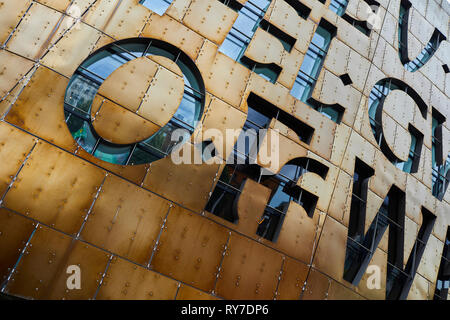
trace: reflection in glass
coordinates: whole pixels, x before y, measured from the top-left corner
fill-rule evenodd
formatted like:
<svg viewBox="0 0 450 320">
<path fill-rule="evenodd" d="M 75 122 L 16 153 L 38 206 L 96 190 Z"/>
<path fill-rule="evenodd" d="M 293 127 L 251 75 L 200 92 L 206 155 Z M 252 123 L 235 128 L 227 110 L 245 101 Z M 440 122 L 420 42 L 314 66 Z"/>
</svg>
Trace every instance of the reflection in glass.
<svg viewBox="0 0 450 320">
<path fill-rule="evenodd" d="M 113 43 L 99 50 L 85 60 L 76 71 L 70 81 L 66 91 L 65 100 L 65 116 L 67 124 L 74 138 L 84 150 L 107 162 L 119 164 L 129 164 L 134 165 L 153 162 L 167 156 L 175 145 L 186 142 L 192 133 L 203 112 L 204 98 L 204 87 L 199 77 L 199 73 L 194 64 L 185 54 L 178 49 L 161 41 L 144 38 L 136 38 Z M 97 135 L 91 124 L 91 107 L 98 90 L 105 79 L 109 77 L 115 70 L 126 63 L 137 58 L 150 55 L 163 56 L 175 62 L 182 70 L 185 83 L 184 94 L 180 105 L 172 119 L 155 134 L 141 142 L 129 145 L 114 145 L 107 142 Z M 183 138 L 179 141 L 171 141 L 172 133 L 178 129 L 183 129 Z"/>
</svg>

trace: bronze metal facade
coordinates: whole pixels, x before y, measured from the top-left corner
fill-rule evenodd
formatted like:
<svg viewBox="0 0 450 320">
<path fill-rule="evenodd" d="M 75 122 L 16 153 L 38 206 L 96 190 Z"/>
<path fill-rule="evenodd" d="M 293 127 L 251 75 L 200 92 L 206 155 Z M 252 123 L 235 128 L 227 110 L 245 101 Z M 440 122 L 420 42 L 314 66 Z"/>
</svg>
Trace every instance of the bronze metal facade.
<svg viewBox="0 0 450 320">
<path fill-rule="evenodd" d="M 240 61 L 220 51 L 247 1 L 173 0 L 161 16 L 137 0 L 1 0 L 0 5 L 0 269 L 1 291 L 10 295 L 38 299 L 380 299 L 393 298 L 432 299 L 449 278 L 448 230 L 450 221 L 449 167 L 445 165 L 450 149 L 450 45 L 449 2 L 445 0 L 414 0 L 342 1 L 344 12 L 332 8 L 336 0 L 269 0 Z M 207 210 L 227 164 L 174 164 L 169 156 L 149 163 L 121 164 L 105 161 L 81 146 L 66 122 L 65 104 L 73 76 L 85 60 L 100 49 L 134 38 L 151 39 L 156 43 L 172 45 L 198 68 L 199 87 L 205 87 L 200 100 L 199 122 L 187 143 L 195 154 L 202 139 L 200 134 L 212 128 L 222 132 L 243 127 L 252 104 L 268 106 L 311 131 L 309 139 L 298 138 L 295 128 L 277 116 L 267 128 L 280 131 L 278 173 L 290 160 L 309 159 L 317 170 L 310 170 L 298 177 L 293 186 L 315 200 L 312 206 L 292 201 L 286 206 L 275 238 L 260 235 L 258 227 L 273 190 L 266 184 L 246 176 L 236 187 L 239 193 L 234 204 L 239 219 L 230 221 Z M 183 97 L 183 80 L 187 69 L 167 57 L 149 56 L 126 62 L 105 79 L 96 95 L 89 114 L 96 132 L 112 144 L 133 144 L 159 131 L 175 113 Z M 308 103 L 292 93 L 318 27 L 332 34 L 310 93 Z M 381 220 L 378 211 L 389 196 L 388 225 L 366 245 L 354 235 L 370 237 L 370 226 Z M 81 289 L 67 289 L 67 266 L 78 265 L 81 271 Z M 370 112 L 375 88 L 388 89 L 374 116 Z M 381 287 L 371 288 L 367 266 L 379 267 Z M 368 172 L 361 194 L 354 190 L 360 172 Z M 352 241 L 367 252 L 352 260 L 350 245 Z M 433 177 L 433 167 L 443 168 L 443 174 Z M 420 147 L 410 151 L 414 134 Z M 231 151 L 216 154 L 216 158 L 227 159 Z M 413 156 L 411 168 L 401 167 Z M 348 265 L 357 266 L 353 277 Z M 364 206 L 355 204 L 361 196 Z"/>
</svg>

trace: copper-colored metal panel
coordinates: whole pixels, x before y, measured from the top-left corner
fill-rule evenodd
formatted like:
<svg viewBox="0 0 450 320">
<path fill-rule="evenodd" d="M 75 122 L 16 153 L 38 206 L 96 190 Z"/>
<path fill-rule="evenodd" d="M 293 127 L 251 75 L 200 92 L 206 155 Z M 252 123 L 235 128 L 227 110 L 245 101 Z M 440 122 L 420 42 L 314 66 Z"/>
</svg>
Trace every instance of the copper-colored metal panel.
<svg viewBox="0 0 450 320">
<path fill-rule="evenodd" d="M 39 141 L 23 169 L 21 171 L 11 190 L 6 195 L 4 202 L 5 206 L 70 234 L 76 234 L 81 226 L 84 215 L 88 212 L 97 190 L 105 176 L 103 171 L 46 143 Z M 24 194 L 30 195 L 24 198 Z"/>
<path fill-rule="evenodd" d="M 50 48 L 48 53 L 43 57 L 41 63 L 56 71 L 66 76 L 70 77 L 82 62 L 89 54 L 93 49 L 100 37 L 101 33 L 92 27 L 78 21 L 55 45 Z M 71 22 L 67 20 L 64 20 L 62 24 Z"/>
<path fill-rule="evenodd" d="M 266 31 L 258 28 L 253 36 L 253 37 L 245 51 L 244 55 L 256 62 L 266 64 L 273 63 L 279 65 L 281 61 L 284 50 L 282 43 L 275 37 Z"/>
<path fill-rule="evenodd" d="M 307 157 L 307 149 L 303 146 L 296 143 L 290 139 L 276 132 L 269 128 L 263 140 L 260 145 L 257 162 L 261 167 L 267 168 L 274 173 L 278 173 L 285 164 L 291 160 L 296 158 L 303 157 Z M 271 155 L 274 155 L 278 150 L 288 150 L 284 153 L 278 154 L 279 158 L 277 163 L 271 159 Z M 276 134 L 278 137 L 278 142 L 274 138 Z M 261 152 L 262 149 L 265 152 Z"/>
<path fill-rule="evenodd" d="M 95 119 L 91 122 L 97 134 L 98 134 L 105 140 L 115 144 L 133 144 L 144 140 L 158 131 L 161 127 L 132 112 L 109 100 L 104 99 L 99 110 L 95 115 Z"/>
<path fill-rule="evenodd" d="M 43 53 L 47 50 L 52 42 L 57 39 L 58 34 L 57 30 L 62 30 L 68 26 L 65 24 L 59 24 L 63 17 L 63 15 L 59 12 L 37 3 L 35 3 L 25 15 L 23 19 L 7 44 L 6 48 L 11 51 L 33 60 L 40 58 Z"/>
<path fill-rule="evenodd" d="M 303 21 L 299 16 L 295 9 L 285 1 L 281 0 L 276 0 L 272 2 L 273 6 L 272 10 L 269 9 L 267 13 L 266 12 L 266 17 L 270 23 L 277 27 L 288 34 L 297 39 L 301 33 L 302 26 L 304 27 L 302 23 Z"/>
<path fill-rule="evenodd" d="M 291 113 L 293 112 L 294 104 L 297 100 L 292 96 L 287 88 L 282 85 L 278 83 L 273 83 L 265 79 L 259 75 L 255 73 L 251 73 L 244 95 L 244 99 L 242 100 L 240 108 L 245 112 L 247 112 L 247 99 L 250 93 L 252 92 L 262 98 L 276 106 L 281 109 L 287 112 Z M 295 114 L 299 119 L 303 120 L 301 116 L 297 114 Z"/>
<path fill-rule="evenodd" d="M 311 268 L 310 272 L 306 281 L 306 285 L 301 297 L 302 300 L 323 300 L 327 299 L 328 295 L 328 291 L 331 284 L 331 280 L 327 277 L 315 269 Z"/>
<path fill-rule="evenodd" d="M 107 25 L 111 19 L 113 13 L 118 7 L 121 1 L 119 0 L 105 0 L 101 1 L 96 1 L 83 18 L 83 21 L 97 29 L 103 30 Z"/>
<path fill-rule="evenodd" d="M 216 0 L 192 0 L 192 1 L 183 19 L 183 23 L 188 27 L 208 39 L 220 45 L 224 40 L 239 14 Z"/>
<path fill-rule="evenodd" d="M 202 141 L 212 140 L 216 150 L 222 159 L 227 159 L 232 151 L 232 149 L 237 141 L 239 134 L 227 137 L 227 134 L 233 130 L 237 130 L 238 134 L 245 123 L 247 116 L 246 114 L 221 100 L 213 96 L 208 108 L 204 115 L 201 126 L 202 127 L 198 127 L 198 133 L 193 135 L 195 143 L 199 143 Z"/>
<path fill-rule="evenodd" d="M 328 214 L 337 221 L 343 225 L 348 226 L 348 219 L 351 203 L 351 192 L 353 181 L 352 177 L 346 173 L 342 170 L 340 170 L 339 175 L 337 179 L 328 210 Z"/>
<path fill-rule="evenodd" d="M 313 251 L 317 245 L 317 239 L 319 228 L 319 215 L 318 211 L 315 212 L 312 218 L 308 216 L 304 208 L 295 202 L 291 201 L 291 202 L 285 216 L 278 239 L 275 243 L 267 243 L 271 246 L 292 257 L 309 264 L 311 262 Z"/>
<path fill-rule="evenodd" d="M 156 14 L 152 14 L 149 19 L 145 27 L 142 31 L 142 36 L 164 40 L 176 46 L 186 53 L 191 59 L 195 60 L 202 46 L 204 38 L 175 20 L 166 15 L 162 16 L 162 17 Z"/>
<path fill-rule="evenodd" d="M 70 0 L 37 0 L 37 2 L 41 3 L 56 10 L 64 12 L 72 1 Z"/>
<path fill-rule="evenodd" d="M 0 282 L 6 280 L 10 272 L 13 268 L 32 233 L 35 228 L 35 223 L 19 215 L 6 210 L 2 208 L 0 211 L 0 257 L 1 255 L 0 264 Z"/>
<path fill-rule="evenodd" d="M 139 300 L 174 300 L 178 286 L 177 282 L 162 275 L 114 256 L 110 264 L 104 279 L 97 294 L 96 299 L 103 300 L 126 300 L 130 299 Z"/>
<path fill-rule="evenodd" d="M 346 248 L 347 238 L 347 228 L 329 216 L 328 216 L 325 221 L 314 258 L 313 267 L 330 276 L 336 280 L 341 281 L 344 273 L 344 265 Z"/>
<path fill-rule="evenodd" d="M 109 257 L 107 253 L 93 247 L 72 239 L 66 235 L 43 226 L 39 226 L 32 238 L 11 279 L 8 283 L 6 289 L 7 293 L 28 298 L 43 299 L 89 299 L 93 297 L 97 288 L 99 280 L 107 264 Z M 68 267 L 72 265 L 79 266 L 81 273 L 81 289 L 71 290 L 67 287 L 67 280 L 71 273 L 67 273 Z"/>
<path fill-rule="evenodd" d="M 419 275 L 421 274 L 416 274 L 407 298 L 409 300 L 429 300 L 433 298 L 429 296 L 429 286 L 434 284 L 428 281 L 423 277 Z"/>
<path fill-rule="evenodd" d="M 179 21 L 181 21 L 185 15 L 190 5 L 192 0 L 173 0 L 171 4 L 167 10 L 166 9 L 166 14 L 175 19 Z"/>
<path fill-rule="evenodd" d="M 282 68 L 282 70 L 277 80 L 280 83 L 288 88 L 292 88 L 299 71 L 304 58 L 304 54 L 297 50 L 298 49 L 293 48 L 290 53 L 284 52 L 282 56 L 280 64 Z"/>
<path fill-rule="evenodd" d="M 29 7 L 32 2 L 31 0 L 18 0 L 14 1 L 10 1 L 2 2 L 2 5 L 0 7 L 0 44 L 4 44 L 8 37 L 17 25 Z"/>
<path fill-rule="evenodd" d="M 0 125 L 0 164 L 1 162 L 0 171 L 0 194 L 3 195 L 14 178 L 27 156 L 30 152 L 36 141 L 33 137 L 9 125 L 2 122 Z"/>
<path fill-rule="evenodd" d="M 429 239 L 418 268 L 417 272 L 425 278 L 430 281 L 435 281 L 437 277 L 439 271 L 439 267 L 441 259 L 444 246 L 445 244 L 431 234 Z"/>
<path fill-rule="evenodd" d="M 250 70 L 221 53 L 217 52 L 217 48 L 212 42 L 205 42 L 205 44 L 201 51 L 197 60 L 197 65 L 202 73 L 207 91 L 235 107 L 239 108 L 250 73 Z"/>
<path fill-rule="evenodd" d="M 216 297 L 205 293 L 192 287 L 186 285 L 182 285 L 179 289 L 176 298 L 176 300 L 218 300 L 220 299 Z"/>
<path fill-rule="evenodd" d="M 83 19 L 86 23 L 102 31 L 116 39 L 126 37 L 135 37 L 139 35 L 147 20 L 151 13 L 152 12 L 138 2 L 140 0 L 107 0 L 105 1 L 97 1 L 88 12 Z"/>
<path fill-rule="evenodd" d="M 295 300 L 299 299 L 303 289 L 303 287 L 307 277 L 309 269 L 309 266 L 290 258 L 286 257 L 283 263 L 283 268 L 278 287 L 276 299 L 279 300 Z"/>
<path fill-rule="evenodd" d="M 279 277 L 282 265 L 282 255 L 253 240 L 248 239 L 235 233 L 232 233 L 221 269 L 215 292 L 220 296 L 226 299 L 256 299 L 265 300 L 274 298 Z"/>
<path fill-rule="evenodd" d="M 169 64 L 171 69 L 178 70 L 174 73 L 160 66 L 158 68 L 143 99 L 142 103 L 137 113 L 146 119 L 147 119 L 160 126 L 164 125 L 170 120 L 177 110 L 183 97 L 184 91 L 184 82 L 183 77 L 179 75 L 181 71 L 177 65 L 166 58 L 165 60 L 165 64 Z M 162 56 L 159 60 L 163 60 Z"/>
<path fill-rule="evenodd" d="M 223 256 L 229 235 L 226 229 L 211 221 L 198 215 L 176 206 L 170 211 L 155 254 L 151 262 L 151 267 L 157 271 L 162 272 L 182 281 L 206 291 L 213 291 L 216 277 Z"/>
<path fill-rule="evenodd" d="M 81 237 L 85 240 L 119 255 L 143 265 L 147 264 L 150 258 L 152 250 L 155 244 L 159 234 L 165 217 L 169 208 L 169 202 L 145 190 L 114 176 L 108 176 L 105 181 L 84 227 L 81 233 Z"/>
<path fill-rule="evenodd" d="M 369 266 L 374 266 L 378 267 L 380 271 L 379 275 L 380 285 L 379 290 L 378 288 L 368 287 L 368 283 L 373 284 L 373 280 L 369 281 L 369 277 L 373 275 L 373 273 L 364 273 L 356 289 L 356 291 L 364 297 L 368 299 L 375 300 L 384 300 L 386 297 L 386 284 L 387 262 L 387 253 L 383 251 L 379 248 L 376 248 L 373 256 L 370 262 L 369 261 Z"/>
<path fill-rule="evenodd" d="M 375 160 L 372 166 L 375 170 L 375 174 L 374 178 L 369 181 L 369 188 L 382 198 L 384 199 L 392 185 L 395 184 L 399 189 L 404 190 L 406 189 L 407 174 L 403 171 L 397 168 L 383 155 L 381 151 L 376 150 L 375 155 Z"/>
<path fill-rule="evenodd" d="M 39 67 L 31 79 L 6 117 L 6 121 L 18 126 L 36 135 L 70 151 L 74 151 L 77 145 L 67 127 L 64 115 L 64 96 L 68 80 L 60 75 L 44 67 Z"/>
<path fill-rule="evenodd" d="M 213 181 L 218 171 L 220 164 L 175 164 L 169 156 L 165 158 L 152 163 L 150 169 L 143 182 L 143 186 L 151 191 L 161 195 L 190 209 L 199 212 L 204 209 L 207 201 L 213 184 Z M 186 143 L 187 148 L 185 150 L 191 154 L 191 159 L 201 159 L 200 151 L 195 147 Z"/>
<path fill-rule="evenodd" d="M 105 33 L 117 39 L 125 37 L 134 37 L 139 36 L 151 13 L 152 12 L 140 3 L 140 0 L 121 0 L 108 17 L 108 19 L 101 29 L 105 31 Z"/>
<path fill-rule="evenodd" d="M 112 172 L 133 182 L 139 185 L 141 184 L 149 169 L 150 164 L 135 165 L 123 165 L 113 164 L 109 162 L 103 161 L 89 153 L 87 153 L 80 145 L 76 151 L 76 155 L 100 167 Z"/>
<path fill-rule="evenodd" d="M 123 106 L 131 111 L 136 112 L 139 108 L 152 80 L 155 76 L 159 66 L 153 61 L 145 57 L 140 57 L 122 65 L 118 68 L 104 81 L 99 89 L 98 93 L 107 98 Z"/>
<path fill-rule="evenodd" d="M 256 235 L 257 228 L 270 197 L 271 191 L 270 189 L 250 179 L 246 179 L 242 189 L 241 185 L 241 193 L 237 203 L 237 207 L 239 218 L 237 225 L 233 229 L 239 231 L 252 237 Z"/>
<path fill-rule="evenodd" d="M 21 57 L 17 55 L 11 53 L 5 50 L 0 50 L 0 101 L 11 90 L 12 90 L 17 83 L 24 77 L 26 73 L 30 71 L 33 66 L 32 62 Z"/>
<path fill-rule="evenodd" d="M 363 300 L 364 298 L 348 288 L 338 282 L 334 281 L 331 281 L 330 287 L 329 287 L 327 299 L 330 300 Z"/>
<path fill-rule="evenodd" d="M 271 190 L 265 186 L 247 178 L 243 183 L 237 204 L 237 211 L 239 215 L 239 220 L 235 223 L 230 222 L 219 217 L 211 213 L 205 211 L 205 216 L 222 224 L 228 228 L 236 231 L 255 239 L 260 237 L 256 234 L 257 228 L 270 197 Z"/>
<path fill-rule="evenodd" d="M 374 163 L 376 150 L 375 147 L 354 131 L 350 134 L 350 138 L 345 151 L 344 158 L 341 165 L 341 169 L 345 170 L 349 174 L 353 176 L 355 156 L 359 158 L 367 164 L 372 167 Z"/>
</svg>

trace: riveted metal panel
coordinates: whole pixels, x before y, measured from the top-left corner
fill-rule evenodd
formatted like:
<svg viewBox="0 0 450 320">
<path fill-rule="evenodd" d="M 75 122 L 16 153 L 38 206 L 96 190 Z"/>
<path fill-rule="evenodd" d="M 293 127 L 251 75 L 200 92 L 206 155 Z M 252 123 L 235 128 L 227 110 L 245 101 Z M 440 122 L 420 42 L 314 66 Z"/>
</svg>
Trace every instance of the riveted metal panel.
<svg viewBox="0 0 450 320">
<path fill-rule="evenodd" d="M 101 30 L 104 30 L 106 34 L 110 35 L 114 38 L 117 38 L 139 36 L 151 13 L 146 7 L 140 4 L 140 0 L 121 0 L 119 3 L 119 7 L 114 9 L 113 13 L 109 16 L 107 21 Z"/>
<path fill-rule="evenodd" d="M 315 269 L 311 268 L 311 270 L 306 281 L 306 285 L 301 297 L 302 300 L 325 300 L 328 296 L 328 291 L 331 284 L 331 280 L 327 277 Z"/>
<path fill-rule="evenodd" d="M 368 165 L 373 167 L 376 148 L 364 139 L 360 135 L 355 132 L 352 132 L 345 152 L 344 157 L 341 168 L 345 170 L 348 174 L 353 175 L 354 167 L 354 160 L 355 156 L 363 160 Z"/>
<path fill-rule="evenodd" d="M 175 19 L 181 21 L 186 13 L 190 5 L 192 0 L 173 0 L 166 12 L 166 14 Z"/>
<path fill-rule="evenodd" d="M 348 227 L 348 218 L 350 210 L 351 202 L 351 193 L 352 185 L 353 181 L 351 176 L 344 171 L 340 170 L 333 193 L 328 210 L 328 214 L 340 223 Z"/>
<path fill-rule="evenodd" d="M 66 24 L 59 24 L 64 17 L 61 13 L 40 4 L 34 4 L 26 14 L 8 42 L 6 48 L 11 51 L 33 60 L 39 59 L 45 51 L 49 48 L 50 44 L 58 38 L 64 30 L 68 28 Z"/>
<path fill-rule="evenodd" d="M 149 137 L 158 131 L 161 127 L 130 111 L 120 106 L 109 100 L 105 99 L 102 103 L 100 110 L 96 114 L 92 124 L 97 133 L 104 139 L 109 142 L 117 144 L 130 144 L 142 141 Z"/>
<path fill-rule="evenodd" d="M 439 267 L 441 259 L 444 246 L 444 243 L 432 235 L 431 234 L 429 239 L 418 268 L 417 272 L 425 278 L 430 281 L 435 281 L 437 277 L 439 271 Z"/>
<path fill-rule="evenodd" d="M 260 144 L 260 152 L 258 154 L 257 160 L 257 164 L 263 167 L 268 169 L 274 173 L 278 173 L 285 164 L 291 160 L 296 158 L 303 157 L 307 156 L 307 149 L 288 138 L 271 129 L 268 129 L 266 134 Z M 278 150 L 289 150 L 285 153 L 278 154 L 278 161 L 273 161 L 270 155 L 275 155 L 277 151 L 277 148 L 281 148 Z M 278 136 L 278 139 L 274 138 Z"/>
<path fill-rule="evenodd" d="M 0 50 L 0 100 L 11 90 L 12 90 L 17 83 L 30 71 L 33 66 L 32 62 L 21 57 L 17 55 L 11 53 L 5 50 Z"/>
<path fill-rule="evenodd" d="M 123 165 L 113 164 L 102 160 L 85 151 L 80 145 L 75 153 L 78 156 L 100 167 L 112 172 L 133 182 L 140 185 L 149 170 L 150 164 L 134 165 Z"/>
<path fill-rule="evenodd" d="M 280 64 L 282 70 L 277 80 L 281 84 L 288 88 L 292 88 L 304 58 L 304 54 L 297 50 L 298 49 L 292 48 L 291 52 L 283 51 Z"/>
<path fill-rule="evenodd" d="M 18 1 L 12 1 L 2 2 L 2 5 L 0 7 L 0 44 L 4 44 L 23 16 L 26 12 L 32 2 L 31 0 L 20 0 Z"/>
<path fill-rule="evenodd" d="M 204 114 L 201 126 L 198 126 L 198 133 L 193 135 L 195 143 L 199 143 L 205 141 L 212 140 L 217 152 L 222 159 L 228 159 L 233 147 L 237 141 L 239 134 L 238 134 L 246 121 L 247 115 L 243 112 L 235 108 L 221 100 L 213 96 L 210 101 L 208 109 Z"/>
<path fill-rule="evenodd" d="M 56 10 L 64 12 L 67 8 L 71 1 L 72 0 L 37 0 L 37 2 L 41 3 Z"/>
<path fill-rule="evenodd" d="M 196 62 L 199 69 L 202 73 L 206 88 L 207 91 L 235 107 L 239 108 L 250 73 L 250 70 L 221 53 L 217 51 L 217 47 L 211 42 L 206 41 L 202 49 Z"/>
<path fill-rule="evenodd" d="M 344 266 L 347 237 L 348 231 L 346 227 L 330 217 L 327 217 L 324 224 L 321 235 L 314 258 L 313 267 L 332 277 L 332 278 L 342 282 L 342 278 L 344 273 Z"/>
<path fill-rule="evenodd" d="M 101 33 L 92 27 L 80 22 L 74 24 L 68 32 L 50 48 L 48 53 L 42 58 L 42 63 L 52 69 L 68 77 L 70 77 L 95 46 L 100 37 Z M 70 23 L 66 18 L 62 23 Z"/>
<path fill-rule="evenodd" d="M 335 281 L 331 281 L 331 283 L 328 292 L 327 300 L 363 300 L 364 298 L 353 291 L 347 287 Z"/>
<path fill-rule="evenodd" d="M 0 167 L 0 192 L 3 196 L 8 187 L 13 180 L 16 174 L 35 144 L 35 139 L 31 136 L 16 128 L 2 122 L 0 125 L 0 161 L 2 165 Z"/>
<path fill-rule="evenodd" d="M 40 140 L 7 195 L 3 202 L 5 206 L 70 234 L 76 234 L 80 228 L 85 215 L 88 211 L 104 176 L 103 171 L 71 155 Z M 22 194 L 30 195 L 24 198 Z"/>
<path fill-rule="evenodd" d="M 220 2 L 216 0 L 192 0 L 192 1 L 183 19 L 183 23 L 188 27 L 208 39 L 218 44 L 221 44 L 227 35 L 238 15 L 237 13 Z"/>
<path fill-rule="evenodd" d="M 244 54 L 253 61 L 264 64 L 275 63 L 273 64 L 279 65 L 281 61 L 282 57 L 284 51 L 282 43 L 275 37 L 262 29 L 258 28 L 253 36 L 251 41 Z"/>
<path fill-rule="evenodd" d="M 358 286 L 355 290 L 364 297 L 368 299 L 375 300 L 384 300 L 386 297 L 386 284 L 387 262 L 387 253 L 383 251 L 379 248 L 376 248 L 372 258 L 368 264 L 379 268 L 380 272 L 380 287 L 378 288 L 368 287 L 368 284 L 373 284 L 373 281 L 368 281 L 370 276 L 374 273 L 364 273 Z"/>
<path fill-rule="evenodd" d="M 291 201 L 291 202 L 285 216 L 278 238 L 275 242 L 267 242 L 267 244 L 287 254 L 292 257 L 309 264 L 311 262 L 314 248 L 317 246 L 317 240 L 319 228 L 320 213 L 316 210 L 314 213 L 313 217 L 309 217 L 304 208 L 295 202 Z"/>
<path fill-rule="evenodd" d="M 234 298 L 237 299 L 265 300 L 274 298 L 280 272 L 282 265 L 282 256 L 281 254 L 266 247 L 253 240 L 248 239 L 235 233 L 232 233 L 229 242 L 215 291 L 220 296 L 226 299 Z"/>
<path fill-rule="evenodd" d="M 304 284 L 306 280 L 309 270 L 309 266 L 303 263 L 297 261 L 293 259 L 286 257 L 283 261 L 282 273 L 280 277 L 280 281 L 277 289 L 277 293 L 276 300 L 298 300 L 302 292 Z"/>
<path fill-rule="evenodd" d="M 70 151 L 76 150 L 76 143 L 73 139 L 69 131 L 65 122 L 64 111 L 64 96 L 66 88 L 68 84 L 68 80 L 62 76 L 44 67 L 39 67 L 36 71 L 28 84 L 20 95 L 16 102 L 12 107 L 5 120 L 53 143 Z"/>
<path fill-rule="evenodd" d="M 176 300 L 220 300 L 217 297 L 207 294 L 206 293 L 189 286 L 183 284 L 179 289 L 176 298 Z"/>
<path fill-rule="evenodd" d="M 6 280 L 14 266 L 32 233 L 35 228 L 35 224 L 32 220 L 27 219 L 22 216 L 6 210 L 2 208 L 0 211 L 0 254 L 2 258 L 0 261 L 0 281 L 2 282 Z"/>
<path fill-rule="evenodd" d="M 270 197 L 271 190 L 265 186 L 258 183 L 250 179 L 246 179 L 243 183 L 237 204 L 237 210 L 239 217 L 238 223 L 233 223 L 219 219 L 214 214 L 207 213 L 207 217 L 213 219 L 229 228 L 253 238 L 257 238 L 256 232 L 260 221 Z"/>
<path fill-rule="evenodd" d="M 102 186 L 91 212 L 88 216 L 86 223 L 81 233 L 81 237 L 85 240 L 114 253 L 131 260 L 144 265 L 148 262 L 169 208 L 169 202 L 141 188 L 114 176 L 108 176 Z"/>
<path fill-rule="evenodd" d="M 184 82 L 182 76 L 177 75 L 182 72 L 181 71 L 174 73 L 160 66 L 159 66 L 153 78 L 137 113 L 146 119 L 147 119 L 160 126 L 164 125 L 173 117 L 179 106 L 183 97 L 184 89 Z M 175 64 L 176 63 L 170 62 L 167 58 L 165 62 L 171 64 L 171 68 L 180 70 Z"/>
<path fill-rule="evenodd" d="M 165 225 L 154 256 L 151 262 L 151 267 L 156 270 L 165 273 L 182 281 L 206 291 L 213 291 L 215 282 L 223 254 L 224 254 L 229 234 L 226 229 L 207 219 L 179 207 L 174 207 L 169 213 L 167 221 Z"/>
<path fill-rule="evenodd" d="M 429 286 L 433 285 L 435 284 L 431 283 L 419 274 L 416 274 L 413 281 L 412 285 L 407 298 L 409 300 L 428 300 L 434 298 L 429 296 Z"/>
<path fill-rule="evenodd" d="M 114 257 L 110 264 L 104 279 L 97 294 L 96 299 L 103 300 L 126 300 L 130 299 L 137 300 L 174 300 L 178 286 L 177 282 L 162 275 L 129 262 L 118 257 Z"/>
<path fill-rule="evenodd" d="M 145 96 L 150 84 L 155 77 L 158 70 L 158 64 L 145 57 L 140 57 L 120 66 L 104 81 L 99 89 L 98 93 L 111 100 L 134 112 L 138 110 Z"/>
<path fill-rule="evenodd" d="M 192 210 L 199 212 L 204 208 L 208 199 L 214 179 L 218 171 L 220 164 L 175 164 L 170 156 L 152 163 L 150 169 L 143 182 L 143 187 L 174 201 Z M 201 154 L 197 147 L 187 144 L 187 148 L 183 150 L 192 155 L 192 162 L 195 159 L 201 159 Z"/>
<path fill-rule="evenodd" d="M 152 14 L 144 28 L 141 35 L 147 37 L 159 39 L 172 44 L 184 51 L 191 59 L 195 60 L 202 46 L 204 39 L 199 35 L 190 29 L 168 16 L 160 16 L 156 14 Z"/>
<path fill-rule="evenodd" d="M 64 234 L 43 226 L 39 226 L 32 238 L 11 279 L 8 283 L 6 289 L 7 293 L 29 298 L 42 299 L 88 299 L 93 298 L 103 271 L 107 264 L 109 258 L 108 254 L 88 245 L 72 239 Z M 75 290 L 68 290 L 67 285 L 67 268 L 71 265 L 78 266 L 82 272 L 83 281 L 81 289 Z"/>
</svg>

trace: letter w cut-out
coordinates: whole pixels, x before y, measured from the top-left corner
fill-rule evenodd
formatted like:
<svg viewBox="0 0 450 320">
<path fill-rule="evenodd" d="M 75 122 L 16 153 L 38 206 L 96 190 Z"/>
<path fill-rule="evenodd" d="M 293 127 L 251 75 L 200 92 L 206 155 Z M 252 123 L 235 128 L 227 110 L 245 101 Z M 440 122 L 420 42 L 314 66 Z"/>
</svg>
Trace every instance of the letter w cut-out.
<svg viewBox="0 0 450 320">
<path fill-rule="evenodd" d="M 427 210 L 422 207 L 423 222 L 405 267 L 403 267 L 404 257 L 405 211 L 405 194 L 395 186 L 392 186 L 378 212 L 365 233 L 366 209 L 369 180 L 374 173 L 373 169 L 356 157 L 349 224 L 344 274 L 344 279 L 350 282 L 354 285 L 358 285 L 368 266 L 384 234 L 389 226 L 388 243 L 388 254 L 386 284 L 386 300 L 406 299 L 435 222 L 436 217 Z"/>
</svg>

